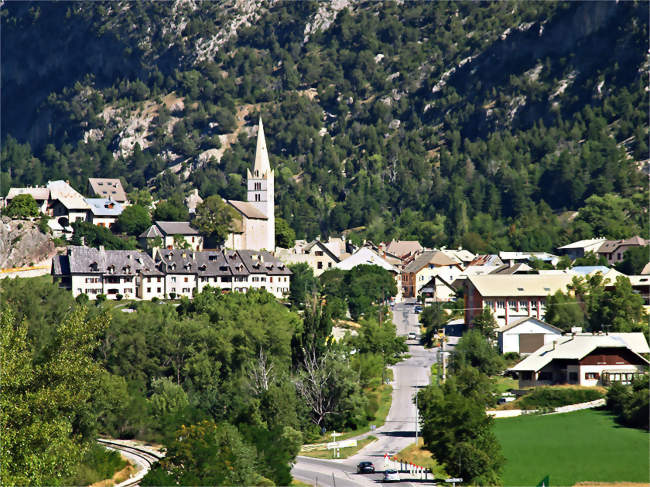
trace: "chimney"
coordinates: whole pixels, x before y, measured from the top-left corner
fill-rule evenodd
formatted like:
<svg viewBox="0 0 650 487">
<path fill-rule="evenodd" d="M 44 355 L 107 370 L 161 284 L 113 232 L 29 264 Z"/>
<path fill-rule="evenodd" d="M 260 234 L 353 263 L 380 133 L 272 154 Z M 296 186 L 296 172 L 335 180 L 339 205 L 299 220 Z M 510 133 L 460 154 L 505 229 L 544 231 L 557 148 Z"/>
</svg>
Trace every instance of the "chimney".
<svg viewBox="0 0 650 487">
<path fill-rule="evenodd" d="M 105 249 L 104 245 L 100 245 L 99 248 L 100 252 L 104 252 L 105 250 Z"/>
<path fill-rule="evenodd" d="M 552 350 L 555 350 L 558 342 L 557 340 L 553 340 L 553 346 Z"/>
</svg>

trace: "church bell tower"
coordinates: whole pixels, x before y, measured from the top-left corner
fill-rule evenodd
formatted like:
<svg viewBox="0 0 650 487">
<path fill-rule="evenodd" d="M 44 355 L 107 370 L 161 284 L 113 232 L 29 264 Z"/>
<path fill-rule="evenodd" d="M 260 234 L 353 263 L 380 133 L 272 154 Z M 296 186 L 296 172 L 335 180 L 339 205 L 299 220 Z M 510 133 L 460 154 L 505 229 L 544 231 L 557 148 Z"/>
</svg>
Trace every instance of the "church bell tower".
<svg viewBox="0 0 650 487">
<path fill-rule="evenodd" d="M 275 228 L 274 205 L 274 172 L 270 167 L 269 159 L 265 139 L 262 120 L 260 116 L 258 128 L 257 144 L 253 171 L 247 170 L 247 201 L 252 204 L 262 212 L 266 217 L 266 227 L 265 236 L 266 244 L 265 248 L 270 251 L 275 251 Z"/>
</svg>

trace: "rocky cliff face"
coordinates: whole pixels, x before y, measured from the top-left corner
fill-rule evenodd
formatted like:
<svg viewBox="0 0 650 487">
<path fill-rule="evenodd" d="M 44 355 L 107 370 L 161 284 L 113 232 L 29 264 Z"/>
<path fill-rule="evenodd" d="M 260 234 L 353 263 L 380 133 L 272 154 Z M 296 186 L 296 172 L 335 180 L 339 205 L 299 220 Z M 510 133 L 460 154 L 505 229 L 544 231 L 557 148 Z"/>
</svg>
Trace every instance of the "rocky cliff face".
<svg viewBox="0 0 650 487">
<path fill-rule="evenodd" d="M 36 222 L 32 222 L 27 220 L 12 220 L 3 216 L 0 226 L 0 269 L 28 266 L 44 261 L 52 257 L 56 253 L 55 246 L 52 240 L 48 235 L 44 235 L 39 229 Z"/>
</svg>

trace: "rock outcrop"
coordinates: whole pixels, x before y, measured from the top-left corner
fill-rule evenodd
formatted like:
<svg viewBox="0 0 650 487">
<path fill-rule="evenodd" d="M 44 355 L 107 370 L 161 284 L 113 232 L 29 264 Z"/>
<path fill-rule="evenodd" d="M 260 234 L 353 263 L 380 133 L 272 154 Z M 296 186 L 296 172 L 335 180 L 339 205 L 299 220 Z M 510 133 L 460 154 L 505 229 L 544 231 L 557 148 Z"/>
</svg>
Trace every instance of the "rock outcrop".
<svg viewBox="0 0 650 487">
<path fill-rule="evenodd" d="M 50 236 L 44 234 L 39 230 L 37 221 L 21 220 L 13 220 L 6 217 L 2 217 L 0 228 L 0 269 L 20 267 L 33 265 L 51 258 L 56 253 L 55 246 Z"/>
</svg>

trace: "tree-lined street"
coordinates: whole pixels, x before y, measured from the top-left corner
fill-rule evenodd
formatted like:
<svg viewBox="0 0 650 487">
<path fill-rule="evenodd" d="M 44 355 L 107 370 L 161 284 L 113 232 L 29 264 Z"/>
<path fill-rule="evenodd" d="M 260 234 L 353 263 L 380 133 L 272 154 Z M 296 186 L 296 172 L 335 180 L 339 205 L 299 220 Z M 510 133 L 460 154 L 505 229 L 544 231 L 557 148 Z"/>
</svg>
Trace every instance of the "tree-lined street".
<svg viewBox="0 0 650 487">
<path fill-rule="evenodd" d="M 415 441 L 416 427 L 416 408 L 414 402 L 414 394 L 422 387 L 428 384 L 430 379 L 430 368 L 437 358 L 437 349 L 427 349 L 412 339 L 408 344 L 410 357 L 393 367 L 394 379 L 392 383 L 393 389 L 391 408 L 383 426 L 370 433 L 378 438 L 355 455 L 343 460 L 325 460 L 299 456 L 292 472 L 293 477 L 310 484 L 337 487 L 374 484 L 383 478 L 382 473 L 362 475 L 356 473 L 356 464 L 365 460 L 373 462 L 378 473 L 384 470 L 384 454 L 394 455 Z M 407 335 L 410 331 L 419 332 L 418 315 L 414 313 L 414 305 L 406 303 L 397 303 L 393 310 L 393 319 L 399 335 Z"/>
</svg>

